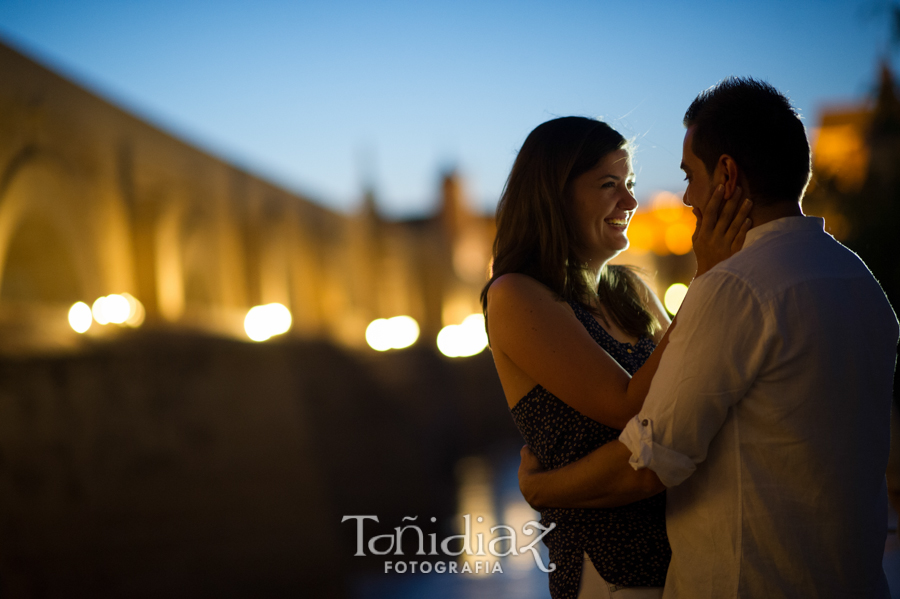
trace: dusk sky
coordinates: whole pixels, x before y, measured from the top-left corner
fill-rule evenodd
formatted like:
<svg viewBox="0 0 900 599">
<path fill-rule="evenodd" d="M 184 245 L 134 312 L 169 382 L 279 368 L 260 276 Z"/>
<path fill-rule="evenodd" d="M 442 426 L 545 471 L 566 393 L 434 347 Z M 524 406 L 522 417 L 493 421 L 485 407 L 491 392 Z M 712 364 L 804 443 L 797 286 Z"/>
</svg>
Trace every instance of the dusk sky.
<svg viewBox="0 0 900 599">
<path fill-rule="evenodd" d="M 823 106 L 863 101 L 876 85 L 879 60 L 889 55 L 887 2 L 816 0 L 755 2 L 752 7 L 730 2 L 475 2 L 373 2 L 99 1 L 0 0 L 0 39 L 43 64 L 156 125 L 228 161 L 334 209 L 353 210 L 366 183 L 373 185 L 381 209 L 391 217 L 427 214 L 436 204 L 440 172 L 453 166 L 462 173 L 473 205 L 492 212 L 519 147 L 531 128 L 551 118 L 573 114 L 600 117 L 637 142 L 638 200 L 644 200 L 656 190 L 683 191 L 680 163 L 683 112 L 697 93 L 727 75 L 749 75 L 767 80 L 789 95 L 809 126 L 815 126 Z"/>
</svg>

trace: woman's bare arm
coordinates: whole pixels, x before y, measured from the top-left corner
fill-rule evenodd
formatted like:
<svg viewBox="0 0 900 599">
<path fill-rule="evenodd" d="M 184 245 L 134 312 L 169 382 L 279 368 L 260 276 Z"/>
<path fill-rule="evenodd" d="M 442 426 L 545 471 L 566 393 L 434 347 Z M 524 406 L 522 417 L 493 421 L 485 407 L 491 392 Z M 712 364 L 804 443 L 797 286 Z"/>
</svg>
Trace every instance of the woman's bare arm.
<svg viewBox="0 0 900 599">
<path fill-rule="evenodd" d="M 493 351 L 502 353 L 536 384 L 540 384 L 567 404 L 594 420 L 621 429 L 640 409 L 659 357 L 649 359 L 647 364 L 633 378 L 597 344 L 567 306 L 542 284 L 526 275 L 511 273 L 498 278 L 488 292 L 488 323 Z"/>
<path fill-rule="evenodd" d="M 640 409 L 668 341 L 668 331 L 674 327 L 674 322 L 659 340 L 656 350 L 632 377 L 596 343 L 570 310 L 551 290 L 527 275 L 511 273 L 498 278 L 489 289 L 487 310 L 492 350 L 511 362 L 522 376 L 542 386 L 578 411 L 599 422 L 621 430 Z M 695 242 L 704 245 L 704 256 L 715 255 L 718 261 L 740 248 L 747 230 L 744 225 L 725 227 L 710 219 L 702 228 L 698 226 Z M 736 207 L 740 194 L 726 202 L 720 220 L 730 219 L 729 223 L 744 223 L 748 207 Z M 722 190 L 716 190 L 711 201 L 722 202 Z M 653 296 L 658 310 L 662 310 L 657 299 Z"/>
</svg>

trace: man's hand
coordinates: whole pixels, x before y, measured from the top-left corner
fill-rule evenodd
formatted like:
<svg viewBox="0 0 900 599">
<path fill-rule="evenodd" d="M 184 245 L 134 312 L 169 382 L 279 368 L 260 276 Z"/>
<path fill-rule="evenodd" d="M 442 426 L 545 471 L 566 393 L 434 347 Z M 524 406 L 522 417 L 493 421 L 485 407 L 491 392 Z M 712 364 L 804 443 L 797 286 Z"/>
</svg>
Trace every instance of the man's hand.
<svg viewBox="0 0 900 599">
<path fill-rule="evenodd" d="M 555 470 L 543 470 L 534 453 L 526 446 L 521 449 L 521 460 L 518 474 L 520 489 L 525 499 L 534 509 L 557 508 L 607 508 L 621 506 L 656 494 L 665 489 L 655 473 L 648 469 L 634 470 L 629 463 L 630 450 L 618 440 L 605 444 L 579 460 Z"/>
<path fill-rule="evenodd" d="M 533 509 L 540 509 L 547 506 L 541 506 L 537 504 L 537 493 L 539 486 L 539 476 L 543 471 L 537 458 L 527 445 L 522 447 L 520 452 L 521 460 L 518 472 L 520 490 L 526 500 Z"/>
<path fill-rule="evenodd" d="M 752 208 L 752 203 L 749 198 L 742 200 L 742 189 L 738 186 L 720 209 L 724 196 L 724 186 L 719 185 L 714 191 L 702 215 L 698 210 L 693 211 L 698 221 L 692 238 L 693 246 L 698 265 L 696 276 L 702 275 L 718 263 L 739 251 L 752 224 L 748 216 Z"/>
</svg>

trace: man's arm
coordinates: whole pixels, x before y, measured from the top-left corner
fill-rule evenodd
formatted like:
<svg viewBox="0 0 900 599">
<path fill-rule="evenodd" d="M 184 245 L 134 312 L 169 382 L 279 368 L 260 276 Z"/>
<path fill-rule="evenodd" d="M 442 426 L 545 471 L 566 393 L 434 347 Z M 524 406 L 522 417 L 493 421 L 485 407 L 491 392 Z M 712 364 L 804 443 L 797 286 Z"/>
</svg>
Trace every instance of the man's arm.
<svg viewBox="0 0 900 599">
<path fill-rule="evenodd" d="M 522 448 L 519 475 L 520 488 L 526 500 L 535 509 L 550 507 L 577 508 L 609 508 L 627 504 L 657 494 L 666 488 L 651 469 L 636 470 L 628 463 L 632 452 L 620 441 L 613 441 L 602 446 L 583 458 L 562 468 L 548 471 L 542 470 L 537 459 L 527 446 Z"/>
<path fill-rule="evenodd" d="M 625 504 L 651 495 L 664 488 L 678 485 L 693 473 L 699 463 L 705 460 L 709 444 L 722 426 L 731 407 L 742 398 L 757 376 L 769 344 L 776 335 L 767 327 L 760 305 L 747 286 L 727 272 L 715 272 L 696 279 L 679 312 L 678 321 L 640 414 L 629 422 L 618 442 L 605 445 L 578 461 L 555 471 L 540 473 L 537 460 L 523 464 L 520 474 L 520 486 L 529 503 L 537 507 L 608 507 Z"/>
</svg>

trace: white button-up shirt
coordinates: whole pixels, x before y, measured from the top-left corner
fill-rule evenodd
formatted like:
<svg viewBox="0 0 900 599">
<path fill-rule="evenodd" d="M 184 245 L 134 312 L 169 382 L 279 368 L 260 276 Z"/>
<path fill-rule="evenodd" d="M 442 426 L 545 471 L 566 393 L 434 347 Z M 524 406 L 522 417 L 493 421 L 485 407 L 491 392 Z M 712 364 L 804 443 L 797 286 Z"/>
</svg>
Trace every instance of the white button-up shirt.
<svg viewBox="0 0 900 599">
<path fill-rule="evenodd" d="M 897 319 L 878 284 L 858 257 L 824 233 L 822 218 L 790 216 L 751 229 L 742 250 L 694 281 L 678 314 L 678 320 L 641 412 L 629 423 L 619 439 L 631 449 L 633 468 L 651 468 L 667 487 L 667 530 L 673 553 L 664 596 L 694 599 L 751 598 L 888 597 L 888 590 L 881 564 L 886 532 L 886 495 L 884 479 L 889 447 L 889 418 L 898 334 Z"/>
</svg>

